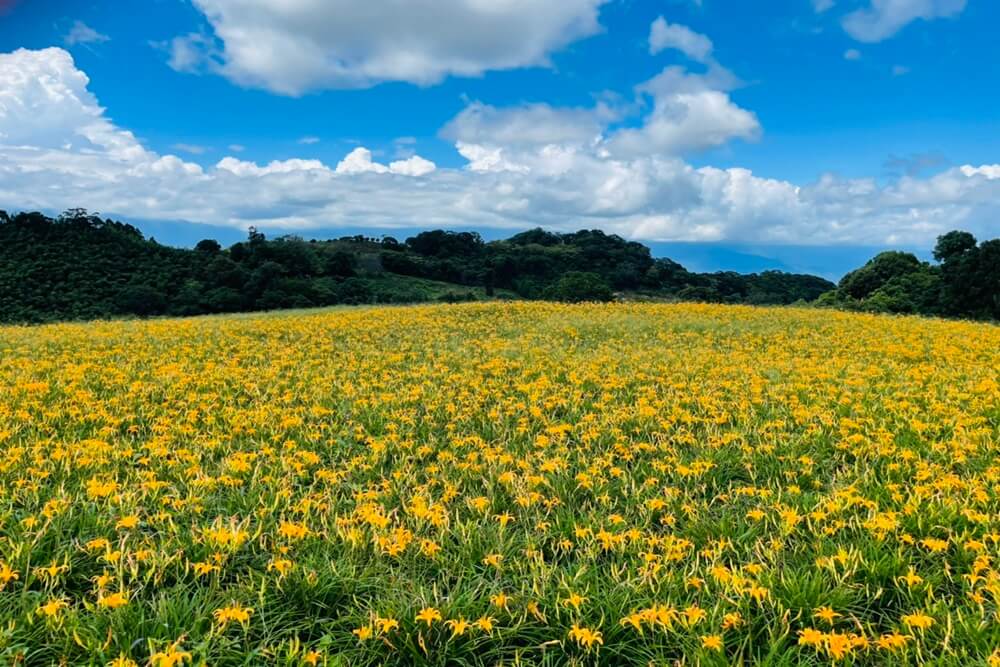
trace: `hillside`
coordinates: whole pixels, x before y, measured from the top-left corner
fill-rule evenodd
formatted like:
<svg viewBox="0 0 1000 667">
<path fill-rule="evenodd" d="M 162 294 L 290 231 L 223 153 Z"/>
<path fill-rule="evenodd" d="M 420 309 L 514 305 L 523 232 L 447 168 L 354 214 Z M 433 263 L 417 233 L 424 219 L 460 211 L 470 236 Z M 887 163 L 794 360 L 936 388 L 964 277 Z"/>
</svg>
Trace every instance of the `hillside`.
<svg viewBox="0 0 1000 667">
<path fill-rule="evenodd" d="M 135 227 L 72 209 L 55 219 L 36 213 L 0 214 L 0 322 L 33 322 L 125 316 L 190 315 L 349 304 L 476 300 L 491 297 L 572 301 L 612 299 L 616 294 L 644 298 L 780 305 L 813 300 L 836 286 L 823 278 L 772 271 L 755 274 L 690 272 L 672 260 L 653 258 L 648 247 L 597 231 L 556 234 L 537 229 L 486 244 L 477 234 L 432 230 L 402 241 L 386 236 L 379 239 L 357 236 L 328 241 L 308 241 L 295 237 L 268 239 L 251 228 L 247 240 L 226 248 L 206 238 L 193 249 L 170 248 L 145 237 Z"/>
</svg>

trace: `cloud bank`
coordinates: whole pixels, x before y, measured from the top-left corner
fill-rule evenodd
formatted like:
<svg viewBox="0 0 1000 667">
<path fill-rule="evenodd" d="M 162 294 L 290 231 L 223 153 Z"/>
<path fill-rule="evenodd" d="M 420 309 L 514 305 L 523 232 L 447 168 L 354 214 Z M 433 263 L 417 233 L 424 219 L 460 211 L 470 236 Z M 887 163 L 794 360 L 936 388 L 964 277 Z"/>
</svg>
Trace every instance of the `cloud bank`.
<svg viewBox="0 0 1000 667">
<path fill-rule="evenodd" d="M 842 179 L 829 175 L 807 185 L 766 178 L 740 168 L 693 167 L 685 158 L 689 152 L 756 135 L 761 131 L 756 118 L 729 98 L 732 76 L 714 65 L 699 75 L 674 67 L 635 88 L 646 103 L 638 117 L 600 104 L 590 108 L 562 108 L 539 104 L 500 108 L 473 102 L 442 130 L 467 162 L 461 169 L 441 168 L 416 154 L 385 164 L 374 160 L 370 150 L 359 146 L 333 167 L 315 159 L 291 159 L 263 165 L 229 156 L 208 167 L 146 148 L 131 132 L 114 124 L 88 88 L 89 80 L 65 50 L 54 48 L 0 54 L 0 208 L 57 210 L 77 205 L 130 219 L 179 220 L 244 228 L 249 225 L 297 230 L 345 226 L 389 229 L 401 226 L 519 229 L 539 224 L 554 229 L 599 228 L 635 239 L 814 244 L 931 244 L 935 235 L 960 226 L 978 234 L 995 233 L 1000 210 L 1000 165 L 964 165 L 921 178 L 908 174 L 884 184 L 871 179 Z"/>
</svg>

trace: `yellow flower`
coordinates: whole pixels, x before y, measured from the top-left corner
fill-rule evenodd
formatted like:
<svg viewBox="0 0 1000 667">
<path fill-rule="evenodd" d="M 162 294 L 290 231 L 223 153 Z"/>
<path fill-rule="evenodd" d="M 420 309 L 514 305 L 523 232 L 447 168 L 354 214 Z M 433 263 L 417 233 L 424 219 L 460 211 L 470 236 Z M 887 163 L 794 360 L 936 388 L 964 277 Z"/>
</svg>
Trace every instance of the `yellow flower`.
<svg viewBox="0 0 1000 667">
<path fill-rule="evenodd" d="M 250 608 L 243 607 L 235 603 L 226 607 L 217 609 L 212 613 L 215 619 L 223 628 L 231 622 L 235 621 L 246 627 L 254 610 Z"/>
<path fill-rule="evenodd" d="M 280 576 L 284 576 L 293 569 L 294 565 L 292 561 L 288 559 L 278 558 L 271 560 L 268 564 L 267 568 L 269 572 L 272 571 L 277 571 Z"/>
<path fill-rule="evenodd" d="M 811 628 L 807 628 L 799 631 L 799 635 L 798 644 L 805 646 L 812 646 L 819 647 L 825 642 L 825 636 L 823 633 Z"/>
<path fill-rule="evenodd" d="M 377 617 L 375 620 L 375 625 L 379 633 L 386 634 L 394 630 L 398 630 L 400 626 L 398 620 L 390 618 L 385 618 Z"/>
<path fill-rule="evenodd" d="M 902 616 L 903 623 L 912 628 L 923 629 L 930 628 L 934 623 L 934 618 L 919 612 L 918 613 L 910 614 Z"/>
<path fill-rule="evenodd" d="M 499 568 L 504 557 L 500 554 L 490 554 L 485 556 L 482 561 L 484 565 L 490 566 L 494 567 Z"/>
<path fill-rule="evenodd" d="M 512 599 L 502 591 L 490 597 L 491 604 L 508 612 L 508 605 Z"/>
<path fill-rule="evenodd" d="M 603 645 L 603 638 L 601 632 L 578 626 L 577 624 L 574 624 L 568 634 L 570 639 L 575 641 L 582 646 L 589 650 L 596 645 Z"/>
<path fill-rule="evenodd" d="M 418 622 L 422 621 L 426 623 L 429 628 L 433 622 L 442 620 L 442 614 L 435 608 L 431 607 L 427 607 L 420 610 L 420 612 L 416 615 L 415 620 Z"/>
<path fill-rule="evenodd" d="M 11 581 L 15 581 L 19 579 L 19 573 L 13 570 L 6 562 L 0 561 L 0 591 Z"/>
<path fill-rule="evenodd" d="M 131 530 L 138 526 L 139 521 L 139 517 L 135 515 L 129 515 L 121 518 L 116 524 L 116 528 L 120 530 Z"/>
<path fill-rule="evenodd" d="M 742 615 L 738 612 L 731 612 L 724 615 L 722 626 L 723 630 L 726 630 L 738 628 L 742 626 L 744 622 Z"/>
<path fill-rule="evenodd" d="M 201 577 L 210 574 L 213 572 L 218 572 L 222 569 L 217 565 L 204 562 L 197 562 L 192 565 L 196 576 Z"/>
<path fill-rule="evenodd" d="M 720 635 L 701 635 L 702 647 L 710 650 L 719 651 L 723 650 L 723 641 Z"/>
<path fill-rule="evenodd" d="M 129 600 L 129 595 L 123 591 L 107 594 L 109 595 L 100 594 L 98 597 L 98 607 L 112 609 L 116 609 L 128 604 Z"/>
<path fill-rule="evenodd" d="M 910 639 L 908 636 L 894 632 L 890 634 L 883 634 L 876 640 L 876 644 L 880 649 L 887 650 L 897 650 L 903 648 Z"/>
<path fill-rule="evenodd" d="M 150 663 L 151 667 L 177 667 L 192 660 L 192 653 L 181 650 L 180 645 L 180 640 L 179 640 L 163 651 L 158 651 L 152 654 L 150 658 Z"/>
<path fill-rule="evenodd" d="M 445 624 L 452 629 L 452 637 L 460 636 L 464 634 L 472 625 L 465 620 L 466 619 L 460 618 L 456 620 L 452 619 L 445 622 Z"/>
<path fill-rule="evenodd" d="M 475 624 L 478 629 L 484 632 L 489 633 L 493 631 L 495 620 L 493 617 L 483 616 L 476 620 Z"/>
<path fill-rule="evenodd" d="M 835 612 L 832 608 L 824 606 L 817 608 L 814 612 L 813 617 L 822 620 L 832 626 L 837 618 L 841 617 L 840 613 Z"/>
<path fill-rule="evenodd" d="M 690 627 L 695 625 L 707 618 L 707 612 L 696 605 L 692 605 L 683 610 L 683 613 L 686 625 Z"/>
<path fill-rule="evenodd" d="M 46 603 L 39 606 L 37 612 L 47 618 L 54 618 L 58 617 L 62 610 L 68 607 L 68 603 L 62 599 L 51 599 Z"/>
</svg>

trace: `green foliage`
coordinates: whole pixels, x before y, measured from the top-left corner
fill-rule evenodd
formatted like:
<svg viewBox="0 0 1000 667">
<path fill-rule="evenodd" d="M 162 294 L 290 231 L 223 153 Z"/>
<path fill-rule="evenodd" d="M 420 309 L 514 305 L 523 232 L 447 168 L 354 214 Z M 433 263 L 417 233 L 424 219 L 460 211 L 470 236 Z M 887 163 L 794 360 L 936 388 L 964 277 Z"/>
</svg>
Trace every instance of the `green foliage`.
<svg viewBox="0 0 1000 667">
<path fill-rule="evenodd" d="M 613 300 L 613 293 L 609 285 L 597 273 L 572 271 L 565 274 L 546 291 L 546 297 L 553 300 L 575 303 L 586 302 L 604 302 Z"/>
<path fill-rule="evenodd" d="M 844 296 L 856 299 L 863 299 L 867 298 L 894 278 L 916 271 L 920 270 L 921 262 L 916 256 L 910 253 L 891 251 L 881 253 L 869 261 L 862 267 L 845 275 L 839 284 L 838 289 Z"/>
<path fill-rule="evenodd" d="M 0 214 L 0 321 L 27 322 L 124 316 L 188 315 L 368 303 L 407 303 L 505 297 L 574 301 L 611 299 L 614 292 L 654 299 L 668 298 L 717 303 L 779 304 L 808 303 L 869 311 L 1000 318 L 1000 240 L 978 243 L 970 233 L 952 232 L 941 237 L 934 254 L 942 264 L 930 265 L 905 252 L 884 252 L 843 278 L 838 287 L 816 276 L 770 271 L 746 275 L 733 272 L 693 273 L 672 260 L 652 257 L 648 247 L 593 229 L 564 234 L 535 229 L 487 244 L 476 232 L 426 231 L 400 242 L 392 237 L 351 236 L 329 241 L 306 241 L 293 235 L 271 239 L 252 227 L 246 240 L 224 249 L 213 239 L 203 239 L 192 250 L 166 247 L 144 237 L 136 228 L 73 208 L 54 220 L 39 213 Z"/>
<path fill-rule="evenodd" d="M 822 295 L 816 305 L 833 306 L 864 311 L 948 316 L 981 319 L 1000 319 L 1000 239 L 979 243 L 969 232 L 953 231 L 939 237 L 933 255 L 940 264 L 934 265 L 921 261 L 910 253 L 886 252 L 879 254 L 862 267 L 846 275 L 841 281 L 836 291 Z"/>
</svg>

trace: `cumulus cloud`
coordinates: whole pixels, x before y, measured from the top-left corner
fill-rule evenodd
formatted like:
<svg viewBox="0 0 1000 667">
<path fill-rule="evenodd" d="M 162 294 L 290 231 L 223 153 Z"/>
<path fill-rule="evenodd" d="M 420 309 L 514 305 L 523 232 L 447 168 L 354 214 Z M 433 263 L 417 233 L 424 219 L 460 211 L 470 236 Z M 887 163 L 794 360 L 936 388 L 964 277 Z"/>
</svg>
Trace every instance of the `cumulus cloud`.
<svg viewBox="0 0 1000 667">
<path fill-rule="evenodd" d="M 487 71 L 548 64 L 549 54 L 580 38 L 599 31 L 598 9 L 609 0 L 408 0 L 295 0 L 193 0 L 193 4 L 204 14 L 214 33 L 211 37 L 198 33 L 175 38 L 169 45 L 171 67 L 185 71 L 214 71 L 241 85 L 262 88 L 282 94 L 297 95 L 316 89 L 368 87 L 384 81 L 401 81 L 424 85 L 436 83 L 448 75 L 477 76 Z"/>
<path fill-rule="evenodd" d="M 617 150 L 622 131 L 601 124 L 599 111 L 591 110 L 603 135 L 599 141 L 585 140 L 589 133 L 554 135 L 559 141 L 503 144 L 506 128 L 526 107 L 492 110 L 463 137 L 482 143 L 455 143 L 468 162 L 463 169 L 439 168 L 419 155 L 383 164 L 367 148 L 358 147 L 332 168 L 320 160 L 292 159 L 261 164 L 228 156 L 205 168 L 174 155 L 162 155 L 143 147 L 133 134 L 113 124 L 88 89 L 88 79 L 61 48 L 0 54 L 0 208 L 56 211 L 76 205 L 135 220 L 147 219 L 299 230 L 364 225 L 376 230 L 403 226 L 520 229 L 536 225 L 565 230 L 592 227 L 643 240 L 745 241 L 778 243 L 931 244 L 935 235 L 960 227 L 981 235 L 994 234 L 1000 203 L 1000 165 L 966 165 L 923 177 L 904 175 L 884 184 L 871 179 L 843 179 L 828 175 L 809 185 L 765 178 L 741 168 L 694 167 L 677 154 L 655 150 Z M 723 93 L 707 85 L 725 80 L 720 74 L 695 76 L 677 72 L 647 85 L 653 95 Z M 575 116 L 581 110 L 550 108 L 544 114 Z"/>
<path fill-rule="evenodd" d="M 754 141 L 762 131 L 755 114 L 736 105 L 729 96 L 728 90 L 735 82 L 731 74 L 719 66 L 712 66 L 705 75 L 692 74 L 679 67 L 669 67 L 651 80 L 640 85 L 637 90 L 653 99 L 653 108 L 640 127 L 621 130 L 610 138 L 608 146 L 616 154 L 639 155 L 652 151 L 661 153 L 676 154 L 715 147 L 737 138 Z"/>
<path fill-rule="evenodd" d="M 709 38 L 692 30 L 684 25 L 668 23 L 661 15 L 652 23 L 649 38 L 649 49 L 651 54 L 656 54 L 667 49 L 677 49 L 693 60 L 700 62 L 707 62 L 711 59 L 713 44 Z"/>
<path fill-rule="evenodd" d="M 842 24 L 846 32 L 855 39 L 862 42 L 879 42 L 891 37 L 912 22 L 921 19 L 930 20 L 955 16 L 965 10 L 967 0 L 870 0 L 870 5 L 852 12 L 844 17 Z"/>
</svg>

